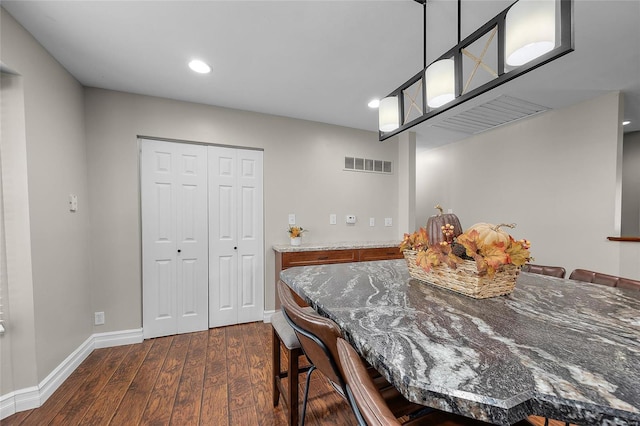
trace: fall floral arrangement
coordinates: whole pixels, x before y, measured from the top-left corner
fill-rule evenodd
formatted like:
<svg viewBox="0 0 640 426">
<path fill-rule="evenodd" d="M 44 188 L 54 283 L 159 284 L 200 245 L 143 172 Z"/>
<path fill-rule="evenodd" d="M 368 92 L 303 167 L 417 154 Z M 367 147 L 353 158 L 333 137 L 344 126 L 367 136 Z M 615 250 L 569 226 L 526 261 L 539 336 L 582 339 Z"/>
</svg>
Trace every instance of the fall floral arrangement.
<svg viewBox="0 0 640 426">
<path fill-rule="evenodd" d="M 530 242 L 524 239 L 516 240 L 500 227 L 507 227 L 514 228 L 515 224 L 504 224 L 496 225 L 481 223 L 474 225 L 463 233 L 455 236 L 454 227 L 450 223 L 441 225 L 441 235 L 430 237 L 426 229 L 422 228 L 411 234 L 405 234 L 404 239 L 400 246 L 400 251 L 409 250 L 416 251 L 416 264 L 427 272 L 443 264 L 452 269 L 456 269 L 458 265 L 466 261 L 474 261 L 479 274 L 494 277 L 497 271 L 505 265 L 512 264 L 519 267 L 532 259 L 529 252 Z"/>
<path fill-rule="evenodd" d="M 288 231 L 290 237 L 293 238 L 301 237 L 303 233 L 303 232 L 307 231 L 303 228 L 298 226 L 289 226 Z"/>
</svg>

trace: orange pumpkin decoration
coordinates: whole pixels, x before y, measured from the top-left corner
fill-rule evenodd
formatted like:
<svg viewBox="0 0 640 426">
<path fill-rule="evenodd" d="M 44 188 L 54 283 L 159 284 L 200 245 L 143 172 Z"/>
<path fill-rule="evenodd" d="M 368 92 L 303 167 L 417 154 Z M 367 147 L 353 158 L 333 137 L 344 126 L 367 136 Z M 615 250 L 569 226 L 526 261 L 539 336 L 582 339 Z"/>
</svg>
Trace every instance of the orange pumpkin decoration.
<svg viewBox="0 0 640 426">
<path fill-rule="evenodd" d="M 436 245 L 444 241 L 451 242 L 452 240 L 463 232 L 460 222 L 457 216 L 451 213 L 443 214 L 443 209 L 438 203 L 434 208 L 439 210 L 438 214 L 433 216 L 429 217 L 426 227 L 428 234 L 428 246 Z M 447 236 L 443 231 L 447 230 Z"/>
<path fill-rule="evenodd" d="M 503 224 L 495 225 L 487 223 L 478 223 L 468 228 L 467 233 L 475 229 L 478 233 L 478 248 L 481 249 L 485 246 L 490 244 L 503 242 L 506 248 L 510 243 L 510 235 L 499 228 L 504 227 L 515 228 L 516 224 Z"/>
</svg>

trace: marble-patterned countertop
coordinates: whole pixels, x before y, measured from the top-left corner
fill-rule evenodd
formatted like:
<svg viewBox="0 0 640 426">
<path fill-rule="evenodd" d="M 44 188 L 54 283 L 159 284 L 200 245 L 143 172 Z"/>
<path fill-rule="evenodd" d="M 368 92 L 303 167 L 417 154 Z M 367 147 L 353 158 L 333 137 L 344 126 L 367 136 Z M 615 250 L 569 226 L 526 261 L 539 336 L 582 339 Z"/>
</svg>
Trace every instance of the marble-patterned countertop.
<svg viewBox="0 0 640 426">
<path fill-rule="evenodd" d="M 312 251 L 335 250 L 361 249 L 364 248 L 376 248 L 399 247 L 401 241 L 362 241 L 360 242 L 345 242 L 323 243 L 308 243 L 297 246 L 286 244 L 273 245 L 273 250 L 277 252 L 293 252 Z"/>
<path fill-rule="evenodd" d="M 640 425 L 640 292 L 524 273 L 520 274 L 514 291 L 511 295 L 479 300 L 471 298 L 412 279 L 403 260 L 296 267 L 281 272 L 281 278 L 319 312 L 337 322 L 346 337 L 359 352 L 411 401 L 506 426 L 533 413 L 580 424 Z"/>
</svg>

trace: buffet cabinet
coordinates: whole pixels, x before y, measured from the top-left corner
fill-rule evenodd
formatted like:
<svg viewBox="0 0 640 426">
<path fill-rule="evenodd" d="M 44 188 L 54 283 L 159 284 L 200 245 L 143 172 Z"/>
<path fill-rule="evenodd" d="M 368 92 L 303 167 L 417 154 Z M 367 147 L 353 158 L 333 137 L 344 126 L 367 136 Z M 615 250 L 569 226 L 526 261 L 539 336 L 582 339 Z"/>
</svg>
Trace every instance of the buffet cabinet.
<svg viewBox="0 0 640 426">
<path fill-rule="evenodd" d="M 399 251 L 398 244 L 381 247 L 336 248 L 325 248 L 311 249 L 305 248 L 297 249 L 289 248 L 281 249 L 274 246 L 275 254 L 275 283 L 279 280 L 281 271 L 291 267 L 341 263 L 402 259 L 404 255 Z M 276 307 L 278 310 L 280 306 L 278 297 L 276 293 Z M 301 303 L 300 298 L 297 302 Z"/>
</svg>

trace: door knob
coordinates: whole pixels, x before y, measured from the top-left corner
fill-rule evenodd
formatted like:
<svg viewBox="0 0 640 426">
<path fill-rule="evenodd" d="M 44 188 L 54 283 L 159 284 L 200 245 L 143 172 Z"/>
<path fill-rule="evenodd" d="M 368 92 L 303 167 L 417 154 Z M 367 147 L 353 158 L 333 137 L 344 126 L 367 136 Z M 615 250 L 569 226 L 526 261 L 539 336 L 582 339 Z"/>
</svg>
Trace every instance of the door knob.
<svg viewBox="0 0 640 426">
<path fill-rule="evenodd" d="M 234 246 L 234 250 L 237 250 L 237 246 Z"/>
<path fill-rule="evenodd" d="M 177 252 L 180 253 L 181 253 L 181 249 L 178 249 Z"/>
</svg>

